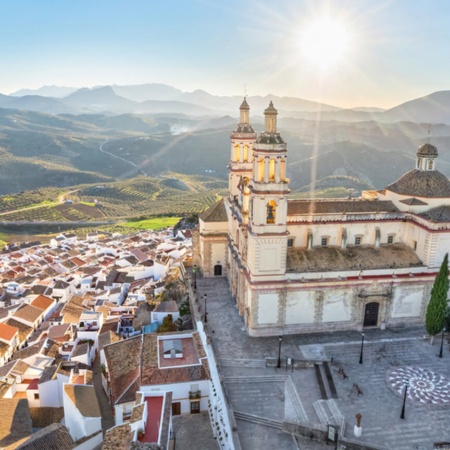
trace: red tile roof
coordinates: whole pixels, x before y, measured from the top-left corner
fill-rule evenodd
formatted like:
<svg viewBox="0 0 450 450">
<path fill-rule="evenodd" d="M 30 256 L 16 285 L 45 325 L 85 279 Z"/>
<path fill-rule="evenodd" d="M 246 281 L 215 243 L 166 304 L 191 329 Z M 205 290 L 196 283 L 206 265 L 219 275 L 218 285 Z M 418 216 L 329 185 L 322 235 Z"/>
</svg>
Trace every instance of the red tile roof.
<svg viewBox="0 0 450 450">
<path fill-rule="evenodd" d="M 18 328 L 8 325 L 4 323 L 0 323 L 0 339 L 2 339 L 6 341 L 11 341 L 14 336 L 19 332 Z"/>
<path fill-rule="evenodd" d="M 40 309 L 44 311 L 48 308 L 53 304 L 56 302 L 52 299 L 43 295 L 40 295 L 34 299 L 30 304 L 35 307 Z"/>
</svg>

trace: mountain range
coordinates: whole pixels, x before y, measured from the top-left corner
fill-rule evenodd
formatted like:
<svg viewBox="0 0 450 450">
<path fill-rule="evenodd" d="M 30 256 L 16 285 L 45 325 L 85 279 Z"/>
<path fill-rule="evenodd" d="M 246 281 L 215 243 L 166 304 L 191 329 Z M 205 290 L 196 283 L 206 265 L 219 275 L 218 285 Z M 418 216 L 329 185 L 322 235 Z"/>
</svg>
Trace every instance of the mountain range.
<svg viewBox="0 0 450 450">
<path fill-rule="evenodd" d="M 171 86 L 155 83 L 149 83 L 140 85 L 116 85 L 77 89 L 69 87 L 45 86 L 36 90 L 20 90 L 11 95 L 0 95 L 0 107 L 56 114 L 66 113 L 71 114 L 99 113 L 110 115 L 130 113 L 139 114 L 182 114 L 198 117 L 231 115 L 236 116 L 238 108 L 242 100 L 242 96 L 216 96 L 202 90 L 191 92 L 184 92 Z M 261 116 L 269 101 L 273 101 L 281 117 L 316 120 L 348 122 L 369 121 L 388 122 L 409 121 L 417 123 L 443 123 L 450 124 L 450 91 L 439 91 L 418 99 L 414 99 L 387 110 L 378 108 L 364 107 L 349 109 L 293 97 L 281 97 L 273 95 L 259 96 L 249 96 L 248 100 L 254 116 Z"/>
</svg>

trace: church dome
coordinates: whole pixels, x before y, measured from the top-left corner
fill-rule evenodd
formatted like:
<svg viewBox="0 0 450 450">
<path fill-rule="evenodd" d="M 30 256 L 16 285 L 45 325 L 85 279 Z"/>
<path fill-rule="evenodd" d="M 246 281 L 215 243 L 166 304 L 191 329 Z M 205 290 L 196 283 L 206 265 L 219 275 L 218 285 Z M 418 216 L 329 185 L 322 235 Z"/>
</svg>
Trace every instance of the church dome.
<svg viewBox="0 0 450 450">
<path fill-rule="evenodd" d="M 436 157 L 438 156 L 438 152 L 436 147 L 428 143 L 426 143 L 419 148 L 416 155 L 418 156 L 431 157 Z"/>
<path fill-rule="evenodd" d="M 386 187 L 386 189 L 401 195 L 406 195 L 415 197 L 438 198 L 443 198 L 450 197 L 450 182 L 448 178 L 437 170 L 424 171 L 422 170 L 415 169 L 408 172 L 396 181 Z"/>
</svg>

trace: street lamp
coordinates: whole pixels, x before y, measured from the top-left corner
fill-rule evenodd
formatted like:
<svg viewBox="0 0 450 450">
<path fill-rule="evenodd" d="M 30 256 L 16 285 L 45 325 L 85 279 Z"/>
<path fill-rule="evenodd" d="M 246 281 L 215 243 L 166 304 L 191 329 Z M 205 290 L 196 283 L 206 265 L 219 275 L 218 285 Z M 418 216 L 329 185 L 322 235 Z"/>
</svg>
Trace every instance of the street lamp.
<svg viewBox="0 0 450 450">
<path fill-rule="evenodd" d="M 194 282 L 194 290 L 198 289 L 197 288 L 196 279 L 197 266 L 195 264 L 193 268 Z"/>
<path fill-rule="evenodd" d="M 405 385 L 405 389 L 403 403 L 402 409 L 400 417 L 401 419 L 405 419 L 405 408 L 407 393 L 409 385 L 409 380 L 406 380 Z"/>
<path fill-rule="evenodd" d="M 277 368 L 280 368 L 281 366 L 281 345 L 283 337 L 281 336 L 279 336 L 279 350 L 278 359 Z"/>
<path fill-rule="evenodd" d="M 204 296 L 205 310 L 205 318 L 204 322 L 207 323 L 207 295 L 205 292 Z"/>
<path fill-rule="evenodd" d="M 440 351 L 438 357 L 442 358 L 443 356 L 443 350 L 444 334 L 445 330 L 446 332 L 446 328 L 445 326 L 442 330 L 442 335 Z"/>
<path fill-rule="evenodd" d="M 364 341 L 365 333 L 363 332 L 361 336 L 362 336 L 361 344 L 361 348 L 360 355 L 359 364 L 363 364 L 363 353 Z"/>
</svg>

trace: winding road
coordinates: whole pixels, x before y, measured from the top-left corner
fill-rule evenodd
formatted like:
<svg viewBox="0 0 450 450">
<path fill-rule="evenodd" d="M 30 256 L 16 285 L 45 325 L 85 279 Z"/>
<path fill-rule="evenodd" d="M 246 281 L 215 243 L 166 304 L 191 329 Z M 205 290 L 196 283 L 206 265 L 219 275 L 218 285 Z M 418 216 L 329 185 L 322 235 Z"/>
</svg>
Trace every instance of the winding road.
<svg viewBox="0 0 450 450">
<path fill-rule="evenodd" d="M 134 167 L 140 171 L 143 175 L 148 176 L 148 175 L 145 171 L 141 169 L 134 163 L 119 156 L 113 154 L 105 150 L 103 150 L 103 146 L 110 140 L 108 139 L 106 139 L 99 147 L 99 149 L 101 152 L 106 154 L 117 159 L 121 160 L 126 163 Z"/>
</svg>

